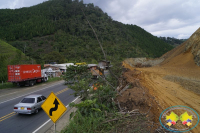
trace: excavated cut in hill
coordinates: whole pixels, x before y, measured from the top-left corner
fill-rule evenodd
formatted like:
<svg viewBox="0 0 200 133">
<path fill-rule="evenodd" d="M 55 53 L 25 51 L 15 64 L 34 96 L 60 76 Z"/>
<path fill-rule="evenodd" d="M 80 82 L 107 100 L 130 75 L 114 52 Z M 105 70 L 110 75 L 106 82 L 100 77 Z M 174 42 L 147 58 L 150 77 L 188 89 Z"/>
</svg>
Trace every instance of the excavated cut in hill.
<svg viewBox="0 0 200 133">
<path fill-rule="evenodd" d="M 191 49 L 192 55 L 193 53 L 195 63 L 199 66 L 200 66 L 200 27 L 195 33 L 194 32 L 188 41 L 187 41 L 185 49 L 187 50 Z"/>
<path fill-rule="evenodd" d="M 163 55 L 161 58 L 164 58 L 164 61 L 159 65 L 163 66 L 178 67 L 183 67 L 198 68 L 199 65 L 200 67 L 200 27 L 196 32 L 192 34 L 192 35 L 187 41 L 170 51 Z"/>
</svg>

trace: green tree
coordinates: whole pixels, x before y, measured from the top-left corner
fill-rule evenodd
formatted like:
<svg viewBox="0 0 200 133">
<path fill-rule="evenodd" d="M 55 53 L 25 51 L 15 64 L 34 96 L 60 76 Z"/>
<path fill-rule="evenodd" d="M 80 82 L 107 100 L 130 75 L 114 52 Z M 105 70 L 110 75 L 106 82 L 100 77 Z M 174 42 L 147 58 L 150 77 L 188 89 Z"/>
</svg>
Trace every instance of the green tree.
<svg viewBox="0 0 200 133">
<path fill-rule="evenodd" d="M 16 51 L 16 55 L 15 56 L 11 62 L 11 64 L 15 64 L 13 65 L 20 64 L 22 61 L 22 52 L 21 51 L 17 49 Z"/>
<path fill-rule="evenodd" d="M 83 1 L 61 0 L 52 0 L 27 8 L 22 8 L 14 10 L 6 9 L 0 9 L 0 38 L 10 42 L 15 47 L 19 49 L 27 55 L 35 59 L 39 62 L 44 63 L 46 60 L 45 56 L 51 52 L 57 51 L 68 60 L 79 61 L 90 61 L 94 59 L 98 61 L 104 59 L 93 31 L 88 23 L 89 20 L 96 33 L 108 57 L 112 60 L 121 60 L 132 57 L 158 57 L 162 55 L 173 48 L 173 47 L 164 42 L 160 39 L 152 35 L 140 27 L 135 25 L 122 24 L 122 23 L 115 21 L 105 13 L 98 7 L 91 4 L 83 4 Z M 176 43 L 177 39 L 172 42 Z M 28 51 L 30 47 L 32 50 Z M 54 60 L 56 58 L 50 57 Z M 83 14 L 84 11 L 85 17 Z"/>
<path fill-rule="evenodd" d="M 47 54 L 44 56 L 44 60 L 47 62 L 51 62 L 64 63 L 65 61 L 65 59 L 63 55 L 62 55 L 58 52 L 56 51 L 52 51 L 54 52 L 51 52 Z"/>
<path fill-rule="evenodd" d="M 1 55 L 0 53 L 0 63 L 1 61 L 0 66 L 0 81 L 6 81 L 7 79 L 7 61 L 9 57 L 8 55 Z"/>
</svg>

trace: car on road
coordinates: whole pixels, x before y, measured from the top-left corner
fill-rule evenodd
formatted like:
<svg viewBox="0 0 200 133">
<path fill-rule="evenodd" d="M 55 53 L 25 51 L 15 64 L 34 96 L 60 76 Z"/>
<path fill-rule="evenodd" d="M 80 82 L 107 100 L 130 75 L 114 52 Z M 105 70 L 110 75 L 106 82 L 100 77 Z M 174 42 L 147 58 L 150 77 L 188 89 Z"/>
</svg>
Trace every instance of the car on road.
<svg viewBox="0 0 200 133">
<path fill-rule="evenodd" d="M 18 104 L 14 105 L 14 112 L 21 114 L 27 114 L 38 113 L 39 109 L 40 109 L 43 102 L 45 101 L 46 97 L 42 95 L 38 94 L 32 94 L 34 95 L 30 95 L 23 98 Z"/>
</svg>

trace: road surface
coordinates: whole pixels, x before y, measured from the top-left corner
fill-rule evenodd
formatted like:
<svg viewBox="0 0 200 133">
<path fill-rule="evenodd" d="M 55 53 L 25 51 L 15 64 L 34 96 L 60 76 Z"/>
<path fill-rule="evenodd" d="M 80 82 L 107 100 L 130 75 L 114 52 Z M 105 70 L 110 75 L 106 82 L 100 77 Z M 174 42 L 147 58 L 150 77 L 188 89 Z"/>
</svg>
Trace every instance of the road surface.
<svg viewBox="0 0 200 133">
<path fill-rule="evenodd" d="M 41 94 L 47 97 L 53 91 L 62 102 L 65 106 L 67 105 L 75 99 L 76 98 L 72 95 L 73 91 L 65 86 L 63 81 L 58 81 L 60 82 L 53 83 L 49 83 L 37 85 L 38 86 L 28 87 L 19 88 L 4 90 L 0 90 L 0 132 L 3 133 L 31 133 L 34 131 L 49 119 L 49 118 L 45 112 L 41 109 L 37 114 L 25 115 L 27 114 L 17 114 L 13 112 L 13 106 L 19 102 L 23 97 L 32 94 Z"/>
</svg>

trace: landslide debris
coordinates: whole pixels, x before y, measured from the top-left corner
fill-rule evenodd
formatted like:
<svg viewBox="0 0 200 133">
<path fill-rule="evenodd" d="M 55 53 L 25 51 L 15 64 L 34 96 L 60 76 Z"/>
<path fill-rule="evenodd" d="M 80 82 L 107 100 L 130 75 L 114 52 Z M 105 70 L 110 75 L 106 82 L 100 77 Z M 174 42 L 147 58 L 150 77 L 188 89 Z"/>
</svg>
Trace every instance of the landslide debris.
<svg viewBox="0 0 200 133">
<path fill-rule="evenodd" d="M 155 66 L 159 64 L 164 61 L 164 58 L 151 59 L 145 58 L 129 58 L 124 61 L 124 62 L 128 64 L 132 67 L 150 67 Z"/>
<path fill-rule="evenodd" d="M 140 81 L 141 79 L 142 72 L 135 69 L 129 70 L 131 69 L 127 69 L 127 71 L 125 72 L 120 80 L 120 84 L 118 88 L 118 92 L 122 95 L 118 95 L 115 101 L 118 105 L 120 112 L 122 113 L 126 112 L 127 114 L 133 112 L 133 113 L 140 112 L 137 114 L 133 114 L 130 118 L 118 125 L 116 131 L 121 132 L 141 132 L 148 133 L 163 132 L 161 133 L 167 132 L 160 124 L 157 120 L 157 111 L 158 105 L 154 99 L 156 98 L 149 94 L 148 89 L 141 85 Z"/>
<path fill-rule="evenodd" d="M 134 86 L 123 93 L 123 98 L 119 98 L 122 108 L 126 108 L 129 110 L 133 110 L 137 108 L 141 109 L 141 112 L 148 107 L 152 107 L 149 112 L 153 114 L 152 118 L 153 122 L 158 123 L 159 114 L 164 110 L 169 107 L 179 105 L 187 106 L 195 110 L 199 115 L 200 113 L 200 79 L 200 27 L 189 39 L 182 44 L 178 46 L 172 50 L 166 53 L 161 57 L 157 59 L 137 58 L 129 58 L 124 61 L 124 67 L 130 69 L 129 73 L 125 73 L 123 77 L 126 77 L 127 82 L 133 82 L 135 86 Z M 198 125 L 190 132 L 195 133 L 200 132 L 200 128 Z M 149 106 L 149 101 L 154 104 Z M 136 76 L 138 71 L 140 76 Z M 131 72 L 136 71 L 135 75 Z M 142 86 L 140 90 L 138 85 Z M 144 91 L 146 95 L 142 95 Z M 198 120 L 194 120 L 195 123 Z M 138 81 L 139 83 L 135 82 Z"/>
</svg>

